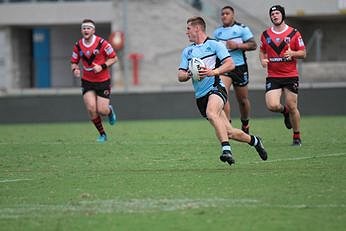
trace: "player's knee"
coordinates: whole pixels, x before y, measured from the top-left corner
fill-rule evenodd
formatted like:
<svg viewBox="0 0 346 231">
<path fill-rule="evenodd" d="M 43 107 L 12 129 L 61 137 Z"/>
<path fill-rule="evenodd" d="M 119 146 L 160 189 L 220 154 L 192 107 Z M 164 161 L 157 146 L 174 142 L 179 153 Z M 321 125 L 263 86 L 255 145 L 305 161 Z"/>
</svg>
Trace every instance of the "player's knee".
<svg viewBox="0 0 346 231">
<path fill-rule="evenodd" d="M 107 106 L 106 108 L 99 108 L 97 112 L 98 112 L 98 114 L 105 116 L 109 114 L 109 110 Z"/>
<path fill-rule="evenodd" d="M 214 121 L 218 119 L 219 117 L 219 116 L 216 112 L 212 111 L 207 111 L 206 113 L 207 117 L 210 121 Z"/>
<path fill-rule="evenodd" d="M 289 112 L 293 112 L 297 110 L 297 106 L 293 104 L 287 104 L 286 106 Z"/>
<path fill-rule="evenodd" d="M 281 105 L 279 104 L 267 104 L 267 109 L 273 112 L 276 112 L 281 110 Z"/>
<path fill-rule="evenodd" d="M 240 106 L 244 107 L 248 104 L 249 100 L 247 97 L 242 97 L 244 98 L 240 98 L 239 102 L 238 100 Z"/>
<path fill-rule="evenodd" d="M 89 105 L 86 107 L 88 112 L 94 114 L 96 114 L 97 113 L 96 106 L 92 105 Z"/>
</svg>

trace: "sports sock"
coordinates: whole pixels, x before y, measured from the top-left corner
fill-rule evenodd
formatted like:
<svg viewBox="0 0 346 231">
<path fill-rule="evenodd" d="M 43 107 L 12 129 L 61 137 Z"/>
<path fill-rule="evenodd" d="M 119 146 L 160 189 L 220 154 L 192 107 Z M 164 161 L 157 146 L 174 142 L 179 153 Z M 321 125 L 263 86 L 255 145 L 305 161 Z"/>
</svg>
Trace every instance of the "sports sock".
<svg viewBox="0 0 346 231">
<path fill-rule="evenodd" d="M 300 132 L 298 131 L 296 132 L 294 132 L 293 135 L 293 139 L 300 139 Z"/>
<path fill-rule="evenodd" d="M 250 135 L 251 139 L 249 143 L 247 143 L 251 146 L 256 146 L 258 142 L 258 140 L 256 136 Z"/>
<path fill-rule="evenodd" d="M 222 151 L 230 152 L 231 154 L 231 147 L 228 141 L 224 141 L 226 142 L 222 142 L 221 141 Z"/>
<path fill-rule="evenodd" d="M 91 120 L 95 126 L 98 131 L 100 135 L 105 134 L 104 127 L 103 129 L 102 121 L 100 116 L 97 117 Z"/>
<path fill-rule="evenodd" d="M 249 119 L 244 120 L 242 119 L 241 118 L 241 122 L 244 127 L 246 127 L 249 123 Z"/>
</svg>

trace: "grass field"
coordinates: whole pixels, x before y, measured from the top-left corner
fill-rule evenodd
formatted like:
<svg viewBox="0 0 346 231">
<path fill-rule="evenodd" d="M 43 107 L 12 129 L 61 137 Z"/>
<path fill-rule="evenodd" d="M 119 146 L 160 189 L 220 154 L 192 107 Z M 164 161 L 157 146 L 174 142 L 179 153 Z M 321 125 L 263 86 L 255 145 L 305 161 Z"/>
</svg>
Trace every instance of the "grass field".
<svg viewBox="0 0 346 231">
<path fill-rule="evenodd" d="M 315 230 L 346 230 L 346 117 L 302 117 L 302 147 L 291 147 L 291 131 L 285 129 L 281 117 L 251 120 L 251 132 L 261 136 L 269 155 L 268 162 L 261 161 L 254 149 L 246 144 L 232 142 L 236 164 L 231 167 L 219 161 L 220 148 L 210 125 L 204 120 L 120 121 L 113 127 L 105 125 L 110 140 L 104 144 L 96 144 L 96 131 L 90 123 L 0 125 L 0 230 L 127 230 L 131 231 L 180 230 Z M 235 126 L 239 127 L 238 119 L 234 119 Z"/>
</svg>

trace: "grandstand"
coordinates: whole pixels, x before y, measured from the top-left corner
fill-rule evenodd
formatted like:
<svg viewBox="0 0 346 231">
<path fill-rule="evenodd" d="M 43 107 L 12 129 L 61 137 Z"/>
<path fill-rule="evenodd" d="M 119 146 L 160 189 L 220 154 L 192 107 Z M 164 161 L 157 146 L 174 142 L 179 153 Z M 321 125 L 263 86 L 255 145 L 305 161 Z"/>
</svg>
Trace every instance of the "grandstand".
<svg viewBox="0 0 346 231">
<path fill-rule="evenodd" d="M 231 5 L 235 8 L 237 20 L 250 26 L 258 43 L 260 34 L 270 23 L 268 16 L 268 8 L 274 4 L 282 4 L 286 7 L 287 23 L 297 27 L 302 33 L 308 48 L 308 58 L 300 63 L 301 77 L 301 86 L 305 88 L 328 87 L 346 87 L 346 43 L 344 39 L 346 32 L 344 28 L 346 5 L 345 0 L 333 0 L 329 1 L 317 0 L 313 4 L 307 0 L 275 1 L 227 0 L 168 0 L 164 1 L 154 0 L 73 1 L 57 0 L 46 1 L 42 0 L 1 0 L 0 5 L 0 45 L 4 48 L 0 50 L 0 95 L 3 101 L 8 97 L 34 95 L 79 95 L 79 81 L 73 78 L 69 68 L 69 62 L 72 46 L 80 36 L 79 32 L 80 22 L 85 18 L 92 18 L 97 24 L 96 32 L 107 39 L 113 31 L 121 31 L 125 33 L 125 49 L 118 52 L 121 61 L 112 68 L 113 88 L 116 94 L 127 93 L 192 91 L 191 84 L 178 84 L 176 74 L 179 63 L 181 50 L 188 42 L 185 35 L 186 19 L 194 15 L 202 15 L 207 21 L 207 31 L 210 35 L 219 22 L 219 10 L 225 5 Z M 250 72 L 250 89 L 259 90 L 264 89 L 265 71 L 259 66 L 258 50 L 247 53 Z M 132 84 L 132 65 L 128 56 L 135 53 L 144 55 L 139 67 L 139 85 Z M 46 44 L 45 48 L 39 48 L 42 37 Z M 36 56 L 38 48 L 43 49 Z"/>
</svg>

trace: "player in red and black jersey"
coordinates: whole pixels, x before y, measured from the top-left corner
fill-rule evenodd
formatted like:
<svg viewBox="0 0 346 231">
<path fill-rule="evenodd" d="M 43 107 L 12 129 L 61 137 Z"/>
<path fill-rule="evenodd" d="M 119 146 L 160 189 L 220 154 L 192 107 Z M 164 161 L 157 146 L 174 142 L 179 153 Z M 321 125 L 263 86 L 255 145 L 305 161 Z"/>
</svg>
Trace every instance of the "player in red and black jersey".
<svg viewBox="0 0 346 231">
<path fill-rule="evenodd" d="M 261 63 L 264 68 L 267 68 L 266 89 L 265 99 L 268 110 L 275 112 L 281 112 L 284 116 L 285 120 L 285 124 L 288 129 L 293 129 L 293 145 L 297 146 L 301 146 L 300 127 L 300 114 L 298 108 L 298 98 L 299 76 L 297 68 L 297 59 L 304 59 L 306 56 L 305 46 L 301 35 L 298 30 L 289 26 L 285 23 L 285 11 L 283 7 L 279 5 L 275 5 L 270 8 L 269 13 L 273 26 L 264 31 L 261 36 L 261 41 L 259 57 Z M 285 105 L 281 105 L 281 97 L 283 94 L 285 101 Z"/>
<path fill-rule="evenodd" d="M 110 104 L 111 86 L 110 74 L 108 68 L 117 61 L 117 56 L 111 45 L 105 40 L 95 34 L 95 24 L 91 19 L 86 19 L 82 21 L 81 30 L 82 38 L 74 44 L 71 60 L 71 70 L 75 77 L 81 77 L 81 84 L 84 102 L 90 118 L 100 134 L 97 141 L 104 142 L 108 139 L 103 127 L 101 116 L 108 116 L 109 123 L 112 125 L 116 122 L 116 116 L 113 108 Z M 78 66 L 81 60 L 81 68 Z"/>
</svg>

